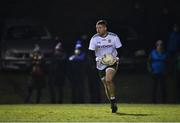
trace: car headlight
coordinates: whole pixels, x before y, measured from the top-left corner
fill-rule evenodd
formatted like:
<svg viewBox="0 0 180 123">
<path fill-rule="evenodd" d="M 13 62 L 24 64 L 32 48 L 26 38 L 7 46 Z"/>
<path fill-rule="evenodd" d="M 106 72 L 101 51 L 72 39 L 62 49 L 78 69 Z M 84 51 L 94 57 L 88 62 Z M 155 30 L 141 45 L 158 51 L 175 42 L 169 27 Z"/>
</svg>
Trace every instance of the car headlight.
<svg viewBox="0 0 180 123">
<path fill-rule="evenodd" d="M 7 50 L 5 53 L 4 57 L 7 58 L 17 57 L 16 56 L 16 51 L 11 50 Z"/>
</svg>

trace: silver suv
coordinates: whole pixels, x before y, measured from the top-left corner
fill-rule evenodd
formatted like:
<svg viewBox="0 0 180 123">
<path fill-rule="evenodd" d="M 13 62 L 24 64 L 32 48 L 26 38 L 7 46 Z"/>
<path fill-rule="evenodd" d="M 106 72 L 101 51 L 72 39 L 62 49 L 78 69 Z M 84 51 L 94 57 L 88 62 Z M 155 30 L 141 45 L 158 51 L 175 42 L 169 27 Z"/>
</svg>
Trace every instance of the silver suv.
<svg viewBox="0 0 180 123">
<path fill-rule="evenodd" d="M 22 20 L 24 21 L 11 21 L 6 23 L 3 29 L 1 39 L 1 68 L 6 69 L 15 69 L 13 70 L 22 69 L 26 69 L 28 64 L 29 58 L 30 58 L 29 55 L 32 51 L 34 47 L 35 43 L 36 44 L 40 45 L 41 51 L 47 59 L 49 57 L 51 52 L 53 48 L 54 42 L 51 35 L 45 26 L 32 22 L 26 21 Z"/>
</svg>

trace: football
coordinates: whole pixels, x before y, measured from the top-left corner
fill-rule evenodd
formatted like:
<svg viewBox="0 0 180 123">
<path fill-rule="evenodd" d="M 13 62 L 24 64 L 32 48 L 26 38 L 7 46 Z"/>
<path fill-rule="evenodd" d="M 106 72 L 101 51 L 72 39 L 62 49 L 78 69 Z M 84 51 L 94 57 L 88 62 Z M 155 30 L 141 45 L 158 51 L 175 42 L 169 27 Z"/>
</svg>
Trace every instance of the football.
<svg viewBox="0 0 180 123">
<path fill-rule="evenodd" d="M 116 58 L 110 54 L 105 54 L 102 58 L 102 64 L 108 65 L 112 65 L 116 62 Z"/>
</svg>

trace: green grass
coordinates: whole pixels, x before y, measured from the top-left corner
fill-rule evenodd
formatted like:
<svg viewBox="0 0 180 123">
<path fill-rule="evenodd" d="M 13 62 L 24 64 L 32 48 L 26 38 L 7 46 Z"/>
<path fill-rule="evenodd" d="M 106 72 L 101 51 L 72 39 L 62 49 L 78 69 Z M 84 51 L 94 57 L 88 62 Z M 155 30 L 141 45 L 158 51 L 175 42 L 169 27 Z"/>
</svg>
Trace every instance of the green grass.
<svg viewBox="0 0 180 123">
<path fill-rule="evenodd" d="M 16 121 L 20 122 L 21 121 L 25 122 L 26 121 L 59 121 L 67 121 L 65 122 L 74 121 L 92 121 L 96 122 L 104 121 L 108 122 L 109 121 L 115 122 L 122 121 L 128 122 L 129 121 L 134 121 L 143 122 L 147 121 L 154 122 L 158 121 L 160 122 L 167 121 L 171 122 L 176 121 L 180 121 L 180 105 L 163 105 L 157 104 L 159 105 L 143 104 L 119 104 L 119 110 L 117 114 L 112 114 L 110 109 L 109 104 L 75 104 L 77 105 L 69 104 L 61 104 L 63 105 L 57 104 L 53 105 L 47 104 L 31 104 L 23 105 L 19 104 L 21 105 L 0 105 L 0 121 L 4 122 L 7 121 L 13 122 Z"/>
</svg>

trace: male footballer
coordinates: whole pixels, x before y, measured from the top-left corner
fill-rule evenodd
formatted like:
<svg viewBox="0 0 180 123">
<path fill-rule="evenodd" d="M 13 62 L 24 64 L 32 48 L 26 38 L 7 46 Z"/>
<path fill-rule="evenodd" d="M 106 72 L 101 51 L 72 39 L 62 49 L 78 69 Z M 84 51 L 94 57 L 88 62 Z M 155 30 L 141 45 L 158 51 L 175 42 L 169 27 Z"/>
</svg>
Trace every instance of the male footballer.
<svg viewBox="0 0 180 123">
<path fill-rule="evenodd" d="M 118 109 L 117 107 L 115 95 L 115 86 L 113 80 L 114 77 L 116 73 L 118 66 L 119 59 L 117 56 L 118 54 L 117 49 L 121 47 L 122 45 L 119 38 L 116 34 L 107 31 L 107 22 L 104 20 L 99 20 L 96 24 L 96 28 L 97 34 L 96 34 L 92 37 L 90 41 L 89 48 L 91 55 L 93 55 L 95 60 L 96 60 L 96 67 L 98 70 L 99 75 L 104 86 L 106 95 L 109 100 L 110 100 L 111 104 L 112 113 L 116 113 Z M 94 54 L 95 51 L 95 56 Z"/>
</svg>

